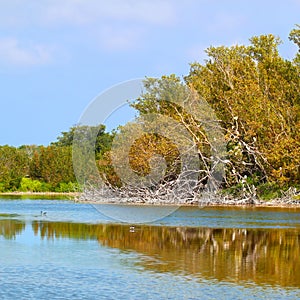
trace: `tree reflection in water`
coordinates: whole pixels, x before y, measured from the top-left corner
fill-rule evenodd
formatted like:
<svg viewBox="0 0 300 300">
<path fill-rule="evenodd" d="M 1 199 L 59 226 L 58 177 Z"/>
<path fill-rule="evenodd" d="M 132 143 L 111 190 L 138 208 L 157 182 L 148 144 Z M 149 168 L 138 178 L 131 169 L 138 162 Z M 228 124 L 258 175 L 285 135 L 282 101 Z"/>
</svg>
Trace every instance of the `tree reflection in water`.
<svg viewBox="0 0 300 300">
<path fill-rule="evenodd" d="M 17 235 L 21 234 L 21 233 L 25 228 L 25 222 L 19 221 L 20 220 L 8 219 L 3 219 L 1 220 L 0 221 L 0 238 L 1 236 L 4 237 L 6 239 L 15 239 Z"/>
<path fill-rule="evenodd" d="M 122 251 L 134 251 L 141 254 L 138 264 L 149 270 L 157 272 L 169 272 L 188 275 L 198 278 L 215 279 L 222 281 L 239 282 L 254 282 L 258 284 L 267 284 L 296 287 L 300 287 L 300 231 L 296 229 L 227 229 L 152 226 L 136 226 L 134 232 L 129 225 L 109 224 L 89 224 L 45 222 L 35 221 L 32 225 L 35 233 L 43 238 L 52 239 L 56 238 L 89 239 L 97 240 L 104 246 L 120 249 Z"/>
</svg>

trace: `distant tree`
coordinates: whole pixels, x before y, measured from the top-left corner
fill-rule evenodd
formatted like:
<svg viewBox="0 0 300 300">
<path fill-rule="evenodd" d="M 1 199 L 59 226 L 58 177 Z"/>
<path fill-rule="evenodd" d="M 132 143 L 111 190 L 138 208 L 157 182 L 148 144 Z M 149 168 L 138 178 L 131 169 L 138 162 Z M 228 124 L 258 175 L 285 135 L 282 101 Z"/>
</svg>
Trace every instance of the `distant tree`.
<svg viewBox="0 0 300 300">
<path fill-rule="evenodd" d="M 42 146 L 34 152 L 33 156 L 30 162 L 30 176 L 32 179 L 36 179 L 46 183 L 50 183 L 53 187 L 57 187 L 61 183 L 76 182 L 76 181 L 73 169 L 72 158 L 72 151 L 71 147 L 60 147 L 51 145 L 46 147 Z"/>
<path fill-rule="evenodd" d="M 67 146 L 72 146 L 75 133 L 78 139 L 92 139 L 96 135 L 95 148 L 95 153 L 99 156 L 103 155 L 110 148 L 113 136 L 113 134 L 105 132 L 105 125 L 91 126 L 83 125 L 77 125 L 79 126 L 74 126 L 70 128 L 68 132 L 62 132 L 60 136 L 58 137 L 56 142 L 51 143 L 51 145 L 62 147 Z"/>
<path fill-rule="evenodd" d="M 24 176 L 28 175 L 29 170 L 27 153 L 21 149 L 5 145 L 7 146 L 0 146 L 0 191 L 13 191 L 18 189 L 20 185 L 21 180 Z"/>
</svg>

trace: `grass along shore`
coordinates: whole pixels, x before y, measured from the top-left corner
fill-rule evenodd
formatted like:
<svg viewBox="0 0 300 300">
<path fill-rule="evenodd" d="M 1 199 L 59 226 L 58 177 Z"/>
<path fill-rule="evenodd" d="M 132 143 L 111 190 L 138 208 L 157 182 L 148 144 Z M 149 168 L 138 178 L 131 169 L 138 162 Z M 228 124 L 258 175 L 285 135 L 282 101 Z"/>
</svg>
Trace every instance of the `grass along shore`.
<svg viewBox="0 0 300 300">
<path fill-rule="evenodd" d="M 50 192 L 52 191 L 46 192 L 27 192 L 16 191 L 12 192 L 0 192 L 0 196 L 60 196 L 75 197 L 79 197 L 81 193 L 77 192 Z"/>
</svg>

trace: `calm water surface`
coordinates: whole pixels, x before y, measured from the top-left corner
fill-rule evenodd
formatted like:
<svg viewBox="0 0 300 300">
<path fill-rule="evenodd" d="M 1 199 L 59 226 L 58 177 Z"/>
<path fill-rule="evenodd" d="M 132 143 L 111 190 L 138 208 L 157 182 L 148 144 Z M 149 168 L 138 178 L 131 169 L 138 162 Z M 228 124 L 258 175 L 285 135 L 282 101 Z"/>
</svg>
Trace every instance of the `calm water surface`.
<svg viewBox="0 0 300 300">
<path fill-rule="evenodd" d="M 149 224 L 130 224 L 118 222 L 101 214 L 91 205 L 59 200 L 22 200 L 5 198 L 0 200 L 0 299 L 221 299 L 300 299 L 300 209 L 256 208 L 201 208 L 195 207 L 181 208 L 166 218 Z M 138 213 L 147 215 L 147 206 Z M 46 216 L 41 215 L 40 210 L 48 212 Z M 113 206 L 116 210 L 124 208 Z"/>
</svg>

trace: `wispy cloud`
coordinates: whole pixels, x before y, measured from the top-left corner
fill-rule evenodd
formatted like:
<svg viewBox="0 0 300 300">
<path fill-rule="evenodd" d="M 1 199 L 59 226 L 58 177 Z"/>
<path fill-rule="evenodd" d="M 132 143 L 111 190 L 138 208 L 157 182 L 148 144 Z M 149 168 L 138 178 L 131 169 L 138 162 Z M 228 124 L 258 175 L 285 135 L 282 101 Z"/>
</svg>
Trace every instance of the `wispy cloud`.
<svg viewBox="0 0 300 300">
<path fill-rule="evenodd" d="M 1 61 L 5 59 L 6 63 L 29 65 L 39 64 L 50 60 L 51 54 L 47 48 L 38 44 L 27 47 L 20 44 L 19 40 L 24 41 L 24 37 L 19 34 L 29 29 L 29 33 L 25 35 L 33 40 L 37 38 L 44 43 L 51 43 L 51 39 L 55 36 L 56 43 L 67 52 L 73 52 L 69 45 L 77 44 L 77 40 L 85 40 L 80 46 L 87 47 L 96 46 L 100 50 L 120 51 L 139 48 L 142 44 L 148 33 L 156 29 L 167 28 L 176 24 L 179 15 L 177 1 L 167 0 L 112 0 L 108 1 L 88 0 L 46 0 L 42 2 L 31 0 L 24 2 L 17 0 L 6 1 L 0 0 L 0 29 L 9 36 L 13 35 L 18 39 L 2 39 L 0 45 Z M 39 32 L 34 32 L 32 28 L 39 28 Z M 67 35 L 68 43 L 64 38 L 63 33 Z"/>
<path fill-rule="evenodd" d="M 143 31 L 137 28 L 123 28 L 105 27 L 101 29 L 99 35 L 99 39 L 98 43 L 103 50 L 114 51 L 122 51 L 131 50 L 137 48 L 142 35 Z"/>
<path fill-rule="evenodd" d="M 39 44 L 35 44 L 24 46 L 20 41 L 15 38 L 2 38 L 0 41 L 0 65 L 10 65 L 23 66 L 44 65 L 50 63 L 52 59 L 52 54 L 51 50 L 44 45 Z"/>
<path fill-rule="evenodd" d="M 90 0 L 46 0 L 42 2 L 33 0 L 28 0 L 25 2 L 21 0 L 12 0 L 8 1 L 0 0 L 0 25 L 5 26 L 23 26 L 36 24 L 45 25 L 80 25 L 99 24 L 111 20 L 137 22 L 141 24 L 162 25 L 169 25 L 174 23 L 178 15 L 175 3 L 171 0 L 112 0 L 108 1 Z"/>
<path fill-rule="evenodd" d="M 168 25 L 173 23 L 176 18 L 176 13 L 172 1 L 165 1 L 155 0 L 151 1 L 143 0 L 112 0 L 108 1 L 86 0 L 66 0 L 62 1 L 51 1 L 45 9 L 44 12 L 46 20 L 51 23 L 60 22 L 74 24 L 90 24 L 95 22 L 99 23 L 109 19 L 114 19 L 120 21 L 127 21 L 163 25 Z"/>
<path fill-rule="evenodd" d="M 211 23 L 210 28 L 209 26 L 210 31 L 215 32 L 222 31 L 222 32 L 226 31 L 233 30 L 242 26 L 245 24 L 245 19 L 241 14 L 237 14 L 226 12 L 222 11 L 224 12 L 220 12 L 216 13 Z"/>
</svg>

